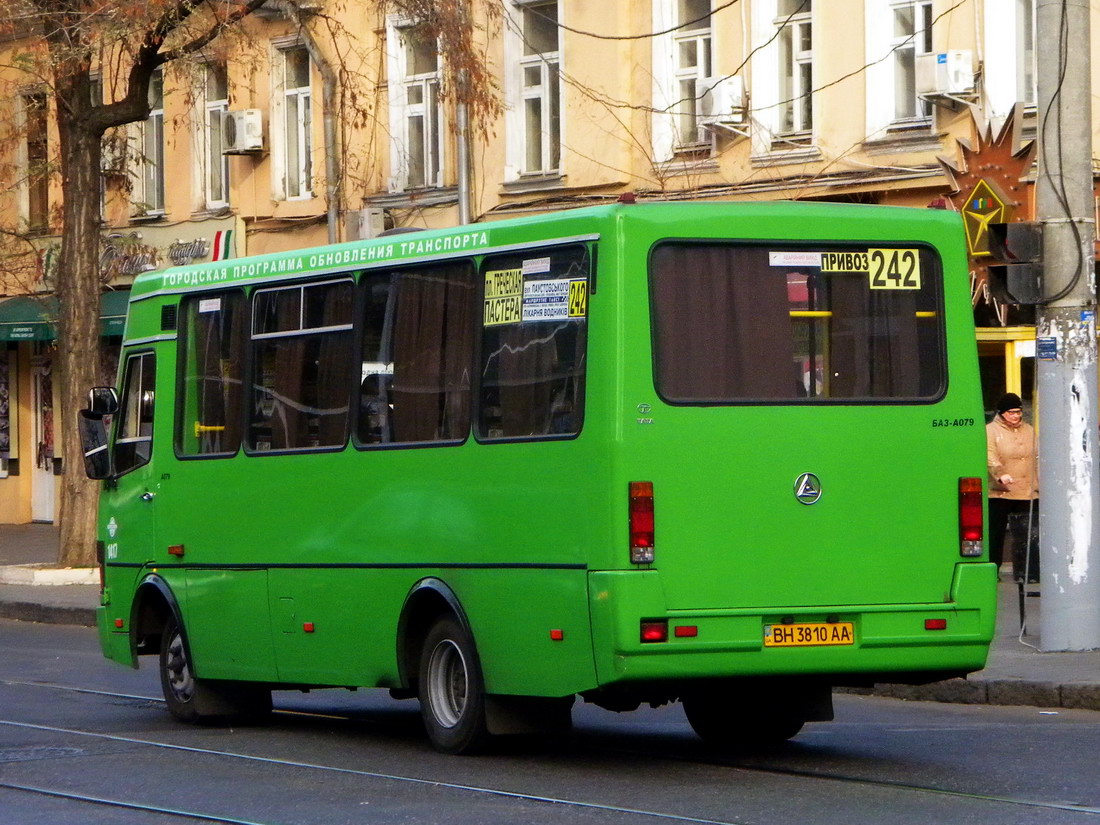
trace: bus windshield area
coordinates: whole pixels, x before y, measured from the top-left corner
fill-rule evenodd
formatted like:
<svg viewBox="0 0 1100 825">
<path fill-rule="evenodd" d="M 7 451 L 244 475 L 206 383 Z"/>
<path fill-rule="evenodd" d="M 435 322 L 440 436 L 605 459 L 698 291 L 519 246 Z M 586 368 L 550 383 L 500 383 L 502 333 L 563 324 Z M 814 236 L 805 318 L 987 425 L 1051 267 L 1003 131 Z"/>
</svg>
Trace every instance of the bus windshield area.
<svg viewBox="0 0 1100 825">
<path fill-rule="evenodd" d="M 770 243 L 665 242 L 655 248 L 649 260 L 656 384 L 660 394 L 668 403 L 691 405 L 764 402 L 811 403 L 819 402 L 880 403 L 886 401 L 933 402 L 943 395 L 946 379 L 940 261 L 931 248 L 914 245 L 793 245 Z"/>
</svg>

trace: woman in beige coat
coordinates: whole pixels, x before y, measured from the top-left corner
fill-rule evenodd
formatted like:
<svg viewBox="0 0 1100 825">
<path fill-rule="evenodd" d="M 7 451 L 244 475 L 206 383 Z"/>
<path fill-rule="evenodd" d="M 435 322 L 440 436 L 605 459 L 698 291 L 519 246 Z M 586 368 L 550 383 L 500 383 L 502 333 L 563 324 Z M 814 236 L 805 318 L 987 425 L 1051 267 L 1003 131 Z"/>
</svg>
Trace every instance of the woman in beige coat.
<svg viewBox="0 0 1100 825">
<path fill-rule="evenodd" d="M 1034 502 L 1033 517 L 1038 524 L 1038 481 L 1036 471 L 1036 446 L 1034 429 L 1022 420 L 1022 401 L 1015 393 L 1006 393 L 997 403 L 995 416 L 987 426 L 987 456 L 989 492 L 989 545 L 990 559 L 999 567 L 1002 561 L 1004 540 L 1009 516 L 1013 513 L 1027 512 Z"/>
</svg>

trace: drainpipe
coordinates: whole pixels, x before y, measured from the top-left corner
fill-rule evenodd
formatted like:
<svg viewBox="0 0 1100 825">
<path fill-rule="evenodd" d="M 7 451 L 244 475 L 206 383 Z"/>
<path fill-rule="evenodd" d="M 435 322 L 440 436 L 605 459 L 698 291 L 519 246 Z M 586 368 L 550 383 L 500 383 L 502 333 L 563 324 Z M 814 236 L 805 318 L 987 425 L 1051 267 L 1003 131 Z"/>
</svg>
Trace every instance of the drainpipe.
<svg viewBox="0 0 1100 825">
<path fill-rule="evenodd" d="M 458 221 L 461 226 L 471 223 L 472 214 L 471 205 L 472 200 L 470 166 L 470 140 L 468 106 L 466 102 L 467 83 L 466 72 L 461 70 L 458 80 L 458 101 L 456 105 L 457 154 L 458 176 L 457 182 L 458 190 Z"/>
<path fill-rule="evenodd" d="M 322 77 L 323 135 L 325 150 L 325 166 L 328 244 L 339 242 L 339 222 L 342 194 L 339 159 L 340 151 L 334 110 L 338 99 L 338 83 L 336 74 L 302 19 L 301 10 L 291 3 L 278 3 L 284 12 L 296 25 L 312 61 L 317 67 Z"/>
</svg>

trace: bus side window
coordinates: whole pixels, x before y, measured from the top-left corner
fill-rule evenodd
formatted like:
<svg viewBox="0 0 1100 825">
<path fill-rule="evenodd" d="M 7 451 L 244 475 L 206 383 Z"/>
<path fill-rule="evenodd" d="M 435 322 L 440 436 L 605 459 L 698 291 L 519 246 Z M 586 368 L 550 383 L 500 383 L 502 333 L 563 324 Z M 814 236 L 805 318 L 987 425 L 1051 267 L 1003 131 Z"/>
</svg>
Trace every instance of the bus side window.
<svg viewBox="0 0 1100 825">
<path fill-rule="evenodd" d="M 114 447 L 114 465 L 116 474 L 122 475 L 150 461 L 153 432 L 155 393 L 155 357 L 153 353 L 147 352 L 127 357 L 121 405 L 118 416 L 118 427 Z"/>
<path fill-rule="evenodd" d="M 488 257 L 482 262 L 482 275 L 485 284 L 483 314 L 477 435 L 480 440 L 565 436 L 579 433 L 582 426 L 586 367 L 588 255 L 584 247 L 572 246 L 549 250 L 539 250 Z"/>
<path fill-rule="evenodd" d="M 259 290 L 253 294 L 250 420 L 247 445 L 252 451 L 295 450 L 343 447 L 347 441 L 350 406 L 349 378 L 352 362 L 354 285 L 349 279 Z"/>
<path fill-rule="evenodd" d="M 361 445 L 462 442 L 469 432 L 471 372 L 475 322 L 474 268 L 466 261 L 388 272 L 371 273 L 363 278 L 364 302 L 362 364 L 357 435 Z"/>
<path fill-rule="evenodd" d="M 241 290 L 192 296 L 181 303 L 180 348 L 180 405 L 176 425 L 176 448 L 181 455 L 234 455 L 240 446 L 241 436 L 246 298 Z"/>
</svg>

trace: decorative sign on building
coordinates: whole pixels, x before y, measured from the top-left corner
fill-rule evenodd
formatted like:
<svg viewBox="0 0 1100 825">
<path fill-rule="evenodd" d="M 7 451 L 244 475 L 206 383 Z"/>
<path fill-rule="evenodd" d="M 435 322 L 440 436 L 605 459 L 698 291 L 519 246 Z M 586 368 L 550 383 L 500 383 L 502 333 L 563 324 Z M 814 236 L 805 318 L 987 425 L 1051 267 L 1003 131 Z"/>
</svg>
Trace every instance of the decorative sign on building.
<svg viewBox="0 0 1100 825">
<path fill-rule="evenodd" d="M 204 258 L 209 254 L 209 241 L 203 237 L 188 241 L 178 240 L 169 246 L 167 255 L 173 265 L 182 266 L 194 262 L 199 259 Z"/>
<path fill-rule="evenodd" d="M 941 158 L 941 162 L 954 190 L 946 196 L 952 207 L 962 215 L 970 260 L 972 301 L 978 326 L 1003 326 L 1010 323 L 1032 323 L 1033 310 L 1000 303 L 991 295 L 987 283 L 987 265 L 992 262 L 989 249 L 989 224 L 1029 219 L 1031 210 L 1029 176 L 1033 167 L 1036 144 L 1029 140 L 1020 149 L 1016 148 L 1022 124 L 1019 109 L 1014 109 L 995 136 L 989 124 L 975 123 L 976 138 L 973 142 L 960 140 L 958 161 L 954 163 Z"/>
<path fill-rule="evenodd" d="M 112 233 L 103 237 L 100 264 L 100 273 L 103 283 L 109 283 L 121 276 L 135 276 L 143 272 L 159 269 L 157 249 L 142 242 L 142 234 L 135 232 L 130 233 Z"/>
</svg>

